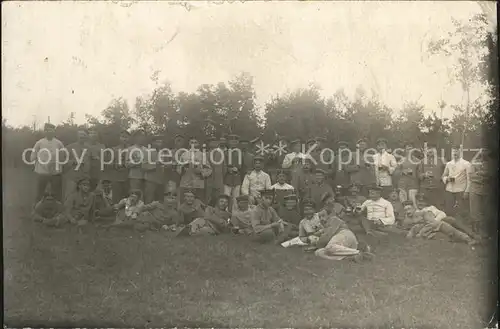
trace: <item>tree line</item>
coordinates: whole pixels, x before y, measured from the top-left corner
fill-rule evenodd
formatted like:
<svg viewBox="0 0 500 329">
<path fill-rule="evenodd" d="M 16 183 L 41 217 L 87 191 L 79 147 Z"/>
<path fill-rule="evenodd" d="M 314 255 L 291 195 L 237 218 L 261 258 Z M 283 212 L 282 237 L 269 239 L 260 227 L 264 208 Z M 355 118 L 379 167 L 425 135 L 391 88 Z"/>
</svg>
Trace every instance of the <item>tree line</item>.
<svg viewBox="0 0 500 329">
<path fill-rule="evenodd" d="M 243 72 L 226 83 L 222 82 L 215 85 L 203 84 L 193 93 L 180 92 L 175 94 L 168 82 L 159 83 L 157 75 L 152 78 L 158 86 L 148 95 L 137 97 L 132 108 L 123 97 L 112 100 L 99 117 L 87 115 L 85 126 L 94 128 L 100 133 L 101 142 L 108 146 L 117 145 L 120 129 L 142 129 L 151 135 L 163 135 L 168 143 L 178 133 L 198 138 L 202 140 L 209 136 L 220 137 L 232 133 L 249 140 L 259 136 L 265 141 L 270 143 L 281 138 L 304 139 L 320 136 L 325 137 L 330 145 L 341 140 L 350 142 L 352 148 L 356 140 L 363 137 L 373 144 L 377 138 L 384 137 L 392 147 L 398 147 L 405 141 L 412 141 L 416 144 L 433 143 L 442 148 L 448 148 L 450 144 L 463 142 L 464 147 L 486 147 L 498 152 L 498 136 L 496 126 L 498 119 L 498 55 L 496 35 L 491 32 L 481 33 L 485 20 L 484 16 L 476 15 L 468 23 L 470 28 L 466 29 L 461 23 L 455 22 L 456 30 L 442 39 L 432 41 L 429 45 L 429 53 L 433 55 L 458 55 L 457 65 L 453 67 L 455 80 L 459 80 L 466 95 L 474 82 L 483 85 L 490 97 L 487 102 L 467 99 L 466 106 L 451 105 L 454 113 L 451 119 L 442 118 L 442 112 L 448 105 L 442 102 L 429 109 L 416 102 L 406 102 L 401 109 L 392 109 L 379 100 L 377 95 L 358 87 L 353 98 L 348 98 L 342 89 L 328 97 L 323 97 L 319 86 L 314 85 L 273 97 L 261 108 L 256 102 L 256 96 L 251 75 Z M 11 127 L 2 119 L 2 147 L 4 160 L 20 163 L 22 151 L 33 146 L 44 132 L 28 126 L 17 128 Z M 57 137 L 65 144 L 74 142 L 79 126 L 74 121 L 75 116 L 72 112 L 67 120 L 57 125 L 56 130 Z M 477 50 L 479 61 L 472 62 L 470 47 Z"/>
</svg>

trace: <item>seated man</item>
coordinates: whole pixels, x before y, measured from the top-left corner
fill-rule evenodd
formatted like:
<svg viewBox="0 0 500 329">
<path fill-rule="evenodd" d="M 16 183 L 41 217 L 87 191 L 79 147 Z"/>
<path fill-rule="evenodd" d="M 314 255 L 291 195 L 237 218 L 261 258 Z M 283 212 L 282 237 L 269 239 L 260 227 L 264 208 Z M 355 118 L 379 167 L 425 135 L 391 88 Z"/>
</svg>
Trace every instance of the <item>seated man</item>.
<svg viewBox="0 0 500 329">
<path fill-rule="evenodd" d="M 257 242 L 266 243 L 273 241 L 278 244 L 279 243 L 286 239 L 283 221 L 272 207 L 274 194 L 274 190 L 259 190 L 260 198 L 259 206 L 258 204 L 252 212 L 251 219 L 254 236 Z"/>
<path fill-rule="evenodd" d="M 215 207 L 208 206 L 206 207 L 204 216 L 195 219 L 187 225 L 179 232 L 177 236 L 198 235 L 216 235 L 228 232 L 229 230 L 230 214 L 227 210 L 229 203 L 230 197 L 225 194 L 218 196 Z"/>
<path fill-rule="evenodd" d="M 119 203 L 113 206 L 114 209 L 117 213 L 115 221 L 109 227 L 132 228 L 141 231 L 158 227 L 158 225 L 151 217 L 147 215 L 146 211 L 150 209 L 150 207 L 145 207 L 144 203 L 142 200 L 142 191 L 138 189 L 133 189 L 127 198 L 122 199 Z"/>
<path fill-rule="evenodd" d="M 203 217 L 205 213 L 205 209 L 206 207 L 200 200 L 196 198 L 194 192 L 189 189 L 184 189 L 184 199 L 182 203 L 179 208 L 179 213 L 181 217 L 180 222 L 180 226 L 184 226 L 189 224 L 197 218 Z"/>
<path fill-rule="evenodd" d="M 434 238 L 437 233 L 441 233 L 449 237 L 452 241 L 463 242 L 472 245 L 477 244 L 477 241 L 469 235 L 461 231 L 450 224 L 443 218 L 441 213 L 437 213 L 437 215 L 432 211 L 428 209 L 426 210 L 418 210 L 414 208 L 412 201 L 404 201 L 405 217 L 403 224 L 409 231 L 406 236 L 408 238 L 418 237 L 419 238 L 430 239 Z"/>
<path fill-rule="evenodd" d="M 355 210 L 357 209 L 359 210 L 362 204 L 366 201 L 366 197 L 359 194 L 360 190 L 359 186 L 356 184 L 351 184 L 348 189 L 349 194 L 344 197 L 345 215 L 343 219 L 349 225 L 350 229 L 355 229 L 362 230 L 361 225 L 361 221 L 360 214 Z"/>
<path fill-rule="evenodd" d="M 369 199 L 362 204 L 361 207 L 355 212 L 360 213 L 366 211 L 366 216 L 361 216 L 361 224 L 364 230 L 367 235 L 385 235 L 387 231 L 392 231 L 391 228 L 395 223 L 395 218 L 392 205 L 390 202 L 382 198 L 381 195 L 382 188 L 378 186 L 371 186 L 369 189 Z"/>
<path fill-rule="evenodd" d="M 293 186 L 287 183 L 286 180 L 286 173 L 283 171 L 278 171 L 277 176 L 277 183 L 271 186 L 271 189 L 274 189 L 275 193 L 275 195 L 273 207 L 277 210 L 283 205 L 284 198 L 288 195 L 293 194 L 294 194 L 294 190 Z"/>
<path fill-rule="evenodd" d="M 402 203 L 400 200 L 399 190 L 395 189 L 389 193 L 389 200 L 392 204 L 395 217 L 397 223 L 400 223 L 404 218 L 404 212 Z"/>
<path fill-rule="evenodd" d="M 110 180 L 102 180 L 94 192 L 95 196 L 95 199 L 93 207 L 93 213 L 94 219 L 99 221 L 104 220 L 114 220 L 116 213 L 113 207 L 112 186 Z"/>
<path fill-rule="evenodd" d="M 80 225 L 78 226 L 86 225 L 92 218 L 91 210 L 92 210 L 94 203 L 95 196 L 93 192 L 90 192 L 90 179 L 86 177 L 82 177 L 76 181 L 76 191 L 69 195 L 65 202 L 64 206 L 65 210 L 65 217 L 70 223 Z"/>
<path fill-rule="evenodd" d="M 177 227 L 182 224 L 182 219 L 177 209 L 177 196 L 176 192 L 172 191 L 168 191 L 164 193 L 164 202 L 162 203 L 155 201 L 148 205 L 143 206 L 149 213 L 155 221 L 157 221 L 163 230 L 172 231 L 176 231 Z"/>
<path fill-rule="evenodd" d="M 58 227 L 63 224 L 67 222 L 67 221 L 64 215 L 64 208 L 61 202 L 60 203 L 57 199 L 56 200 L 49 187 L 45 192 L 41 199 L 35 206 L 32 212 L 32 218 L 35 222 L 39 222 L 47 226 L 54 227 Z"/>
<path fill-rule="evenodd" d="M 298 235 L 298 230 L 299 224 L 302 219 L 298 205 L 297 195 L 292 194 L 284 197 L 284 204 L 280 207 L 278 209 L 277 213 L 279 217 L 283 219 L 284 225 L 289 227 L 289 233 L 292 235 Z"/>
<path fill-rule="evenodd" d="M 236 198 L 237 206 L 233 211 L 231 218 L 231 223 L 233 230 L 234 234 L 243 234 L 248 235 L 253 232 L 251 220 L 251 214 L 255 206 L 249 204 L 249 197 L 246 195 L 241 195 Z"/>
<path fill-rule="evenodd" d="M 320 211 L 323 207 L 323 202 L 324 198 L 328 195 L 333 195 L 334 193 L 333 189 L 326 182 L 326 171 L 320 168 L 315 168 L 315 178 L 314 182 L 310 185 L 310 196 L 312 200 L 315 205 L 315 210 Z"/>
</svg>

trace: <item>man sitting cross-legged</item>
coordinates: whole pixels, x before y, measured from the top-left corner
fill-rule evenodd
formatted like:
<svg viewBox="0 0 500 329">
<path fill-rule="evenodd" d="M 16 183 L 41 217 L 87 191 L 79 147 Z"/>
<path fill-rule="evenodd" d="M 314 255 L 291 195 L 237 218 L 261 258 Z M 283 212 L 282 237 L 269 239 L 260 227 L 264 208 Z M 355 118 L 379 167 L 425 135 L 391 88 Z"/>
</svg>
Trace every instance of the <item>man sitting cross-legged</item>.
<svg viewBox="0 0 500 329">
<path fill-rule="evenodd" d="M 283 221 L 272 207 L 274 194 L 274 190 L 259 190 L 260 197 L 259 204 L 252 212 L 251 219 L 254 236 L 257 242 L 266 243 L 270 242 L 281 243 L 287 236 Z"/>
<path fill-rule="evenodd" d="M 279 217 L 283 219 L 285 227 L 289 232 L 289 234 L 293 236 L 297 236 L 299 231 L 298 230 L 299 224 L 302 218 L 298 204 L 298 198 L 296 194 L 291 194 L 284 197 L 283 204 L 278 208 L 277 213 Z"/>
<path fill-rule="evenodd" d="M 228 232 L 229 230 L 229 224 L 231 213 L 227 211 L 229 203 L 230 197 L 224 194 L 218 196 L 215 207 L 207 206 L 203 216 L 195 219 L 182 229 L 177 236 L 198 235 L 216 235 Z"/>
<path fill-rule="evenodd" d="M 32 212 L 31 218 L 36 222 L 39 222 L 47 226 L 52 227 L 58 227 L 62 225 L 67 222 L 67 220 L 64 215 L 64 208 L 61 202 L 58 201 L 51 192 L 50 183 L 46 189 L 43 195 L 41 200 L 36 204 Z"/>
<path fill-rule="evenodd" d="M 423 207 L 420 209 L 415 209 L 411 201 L 404 202 L 405 216 L 402 225 L 409 230 L 406 236 L 410 238 L 416 237 L 420 238 L 431 239 L 438 233 L 442 233 L 449 237 L 453 241 L 468 243 L 470 245 L 474 245 L 478 242 L 470 235 L 453 226 L 451 223 L 456 223 L 455 219 L 451 217 L 448 218 L 443 212 L 432 206 L 430 207 Z"/>
<path fill-rule="evenodd" d="M 164 199 L 163 203 L 155 201 L 148 205 L 145 205 L 148 211 L 147 215 L 153 217 L 151 218 L 159 224 L 163 230 L 170 231 L 176 231 L 178 226 L 182 225 L 182 219 L 177 209 L 177 195 L 175 191 L 168 191 L 164 193 Z"/>
<path fill-rule="evenodd" d="M 369 189 L 369 199 L 362 204 L 360 208 L 358 208 L 356 212 L 361 213 L 366 211 L 366 216 L 361 216 L 361 223 L 363 228 L 367 235 L 385 235 L 389 232 L 400 231 L 395 228 L 395 217 L 392 204 L 388 201 L 381 197 L 381 192 L 382 188 L 378 186 L 371 186 Z"/>
<path fill-rule="evenodd" d="M 249 235 L 253 232 L 251 220 L 251 214 L 255 207 L 254 205 L 249 205 L 249 195 L 241 195 L 236 198 L 236 206 L 233 210 L 231 218 L 232 231 L 236 234 L 242 234 Z"/>
</svg>

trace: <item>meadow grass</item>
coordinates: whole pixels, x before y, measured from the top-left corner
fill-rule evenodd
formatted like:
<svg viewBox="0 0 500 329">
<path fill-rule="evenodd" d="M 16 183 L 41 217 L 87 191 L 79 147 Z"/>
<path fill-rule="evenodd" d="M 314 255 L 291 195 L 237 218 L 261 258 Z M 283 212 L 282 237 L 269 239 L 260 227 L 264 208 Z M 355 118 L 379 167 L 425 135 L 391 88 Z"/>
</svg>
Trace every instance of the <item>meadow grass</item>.
<svg viewBox="0 0 500 329">
<path fill-rule="evenodd" d="M 170 233 L 96 229 L 90 226 L 83 228 L 48 229 L 31 222 L 28 216 L 34 193 L 34 178 L 29 173 L 12 170 L 4 174 L 4 311 L 5 323 L 11 327 L 93 327 L 155 327 L 162 326 L 215 327 L 357 327 L 484 328 L 489 311 L 486 307 L 488 276 L 487 249 L 474 249 L 462 244 L 454 244 L 442 239 L 428 241 L 392 236 L 367 240 L 375 248 L 376 260 L 359 264 L 348 261 L 335 262 L 319 259 L 298 249 L 256 244 L 244 238 L 232 236 L 175 238 Z"/>
</svg>

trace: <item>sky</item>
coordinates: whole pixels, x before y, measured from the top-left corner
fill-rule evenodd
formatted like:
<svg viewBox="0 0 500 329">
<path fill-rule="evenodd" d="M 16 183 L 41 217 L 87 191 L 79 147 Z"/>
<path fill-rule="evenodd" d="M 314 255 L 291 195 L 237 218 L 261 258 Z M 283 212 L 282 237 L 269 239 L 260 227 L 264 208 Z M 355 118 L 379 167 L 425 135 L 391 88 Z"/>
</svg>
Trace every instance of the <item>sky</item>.
<svg viewBox="0 0 500 329">
<path fill-rule="evenodd" d="M 398 111 L 406 101 L 417 101 L 430 110 L 437 110 L 437 103 L 442 99 L 448 104 L 462 104 L 464 100 L 460 86 L 449 82 L 449 71 L 455 59 L 428 55 L 425 47 L 431 40 L 446 36 L 452 27 L 451 18 L 465 20 L 482 10 L 476 2 L 445 1 L 441 2 L 275 2 L 189 3 L 186 7 L 179 4 L 160 2 L 117 3 L 109 2 L 9 2 L 2 2 L 2 113 L 11 126 L 30 125 L 35 119 L 40 126 L 50 117 L 51 122 L 58 123 L 67 119 L 71 112 L 75 112 L 78 124 L 85 122 L 85 114 L 98 115 L 115 98 L 124 97 L 133 108 L 135 98 L 151 92 L 155 85 L 150 76 L 159 70 L 159 81 L 170 81 L 174 91 L 193 92 L 200 84 L 226 82 L 244 70 L 252 75 L 258 103 L 261 107 L 273 96 L 315 83 L 320 86 L 324 97 L 332 96 L 340 87 L 351 98 L 358 86 L 377 93 L 380 100 Z M 480 97 L 482 89 L 474 88 L 471 98 Z M 448 106 L 444 116 L 452 116 L 452 111 Z"/>
</svg>

